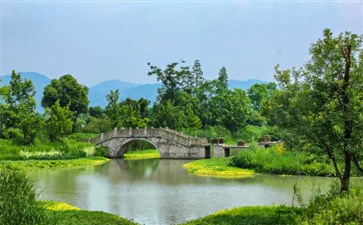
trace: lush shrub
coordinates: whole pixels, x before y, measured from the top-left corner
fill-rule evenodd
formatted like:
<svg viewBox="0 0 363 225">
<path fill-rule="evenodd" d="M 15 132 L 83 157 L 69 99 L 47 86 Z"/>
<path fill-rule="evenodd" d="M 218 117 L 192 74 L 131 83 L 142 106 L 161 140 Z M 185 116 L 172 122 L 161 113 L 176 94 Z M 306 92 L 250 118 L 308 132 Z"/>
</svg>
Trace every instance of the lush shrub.
<svg viewBox="0 0 363 225">
<path fill-rule="evenodd" d="M 53 142 L 55 143 L 47 142 L 42 142 L 36 141 L 35 145 L 26 145 L 24 146 L 15 144 L 13 141 L 8 140 L 0 139 L 0 160 L 17 160 L 40 159 L 66 159 L 84 157 L 88 155 L 93 155 L 93 147 L 91 144 L 84 142 L 79 142 L 74 140 L 64 139 L 60 142 Z"/>
<path fill-rule="evenodd" d="M 108 149 L 106 147 L 102 146 L 99 146 L 95 147 L 94 157 L 95 156 L 99 156 L 106 157 L 108 154 Z"/>
<path fill-rule="evenodd" d="M 303 152 L 293 151 L 286 151 L 278 145 L 271 148 L 253 148 L 249 150 L 239 152 L 231 158 L 230 165 L 236 166 L 242 168 L 253 169 L 257 172 L 262 173 L 280 174 L 303 175 L 333 176 L 334 176 L 334 171 L 333 166 L 328 163 L 325 159 L 316 155 Z"/>
<path fill-rule="evenodd" d="M 183 130 L 183 132 L 189 135 L 194 136 L 202 137 L 206 138 L 210 143 L 213 138 L 223 137 L 225 142 L 228 143 L 232 143 L 234 142 L 231 134 L 226 128 L 218 126 L 214 127 L 209 127 L 202 129 L 198 130 L 192 129 L 187 130 Z"/>
<path fill-rule="evenodd" d="M 0 225 L 18 225 L 47 224 L 44 219 L 44 210 L 41 204 L 36 200 L 36 196 L 34 186 L 31 181 L 27 178 L 24 172 L 17 170 L 13 170 L 0 165 Z"/>
<path fill-rule="evenodd" d="M 256 141 L 258 137 L 260 137 L 263 131 L 263 128 L 258 126 L 248 125 L 243 128 L 239 130 L 238 130 L 236 138 L 245 140 L 249 142 L 251 142 Z"/>
<path fill-rule="evenodd" d="M 85 126 L 82 130 L 82 132 L 89 133 L 96 133 L 98 134 L 104 132 L 110 131 L 113 127 L 112 122 L 107 118 L 95 118 L 91 117 L 90 120 Z"/>
<path fill-rule="evenodd" d="M 70 139 L 78 141 L 86 141 L 90 138 L 91 139 L 99 136 L 99 134 L 95 133 L 81 133 L 77 132 L 79 133 L 74 133 L 69 136 L 68 139 Z"/>
<path fill-rule="evenodd" d="M 341 224 L 358 225 L 363 224 L 363 192 L 362 187 L 353 187 L 349 192 L 345 193 L 339 193 L 339 188 L 336 184 L 336 187 L 331 190 L 327 193 L 322 195 L 317 195 L 313 198 L 308 206 L 304 208 L 303 213 L 296 220 L 296 224 L 309 225 L 330 225 Z"/>
</svg>

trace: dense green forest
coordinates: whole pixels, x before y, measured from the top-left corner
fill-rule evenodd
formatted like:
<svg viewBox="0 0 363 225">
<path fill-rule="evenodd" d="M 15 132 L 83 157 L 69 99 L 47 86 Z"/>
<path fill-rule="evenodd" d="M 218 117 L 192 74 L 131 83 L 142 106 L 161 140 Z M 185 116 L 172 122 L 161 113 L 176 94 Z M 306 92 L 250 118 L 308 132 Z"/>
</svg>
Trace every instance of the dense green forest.
<svg viewBox="0 0 363 225">
<path fill-rule="evenodd" d="M 68 147 L 63 147 L 65 152 L 70 151 L 69 144 L 72 139 L 80 140 L 92 136 L 84 133 L 97 134 L 110 130 L 115 127 L 137 128 L 150 127 L 168 127 L 195 136 L 200 136 L 208 138 L 223 137 L 228 143 L 240 140 L 252 143 L 262 137 L 266 140 L 279 140 L 284 142 L 284 147 L 289 151 L 297 151 L 317 154 L 323 157 L 334 166 L 335 174 L 341 181 L 342 190 L 347 190 L 352 169 L 362 172 L 361 162 L 363 142 L 363 65 L 362 36 L 346 32 L 334 37 L 330 30 L 326 29 L 321 39 L 311 45 L 310 50 L 311 59 L 302 67 L 283 70 L 276 66 L 275 82 L 256 84 L 246 91 L 239 89 L 230 90 L 227 85 L 228 73 L 225 67 L 221 68 L 216 79 L 209 80 L 205 79 L 200 61 L 196 59 L 192 67 L 183 61 L 170 63 L 163 68 L 148 63 L 149 69 L 148 76 L 153 76 L 162 83 L 156 102 L 152 105 L 145 98 L 120 100 L 120 90 L 113 90 L 105 97 L 108 103 L 106 107 L 89 107 L 88 88 L 78 83 L 72 75 L 65 75 L 53 80 L 44 89 L 41 103 L 45 110 L 45 114 L 40 114 L 35 111 L 35 88 L 30 80 L 23 79 L 19 73 L 12 72 L 10 84 L 0 88 L 0 136 L 4 143 L 8 140 L 18 145 L 24 146 L 42 143 L 68 143 Z M 75 156 L 83 156 L 78 151 Z"/>
</svg>

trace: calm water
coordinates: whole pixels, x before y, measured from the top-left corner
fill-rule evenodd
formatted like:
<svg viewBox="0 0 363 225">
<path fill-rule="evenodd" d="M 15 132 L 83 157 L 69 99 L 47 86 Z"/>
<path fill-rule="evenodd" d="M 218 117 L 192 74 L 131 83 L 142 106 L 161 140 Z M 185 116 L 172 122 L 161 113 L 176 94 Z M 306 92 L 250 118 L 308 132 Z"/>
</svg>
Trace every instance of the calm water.
<svg viewBox="0 0 363 225">
<path fill-rule="evenodd" d="M 42 193 L 40 198 L 66 202 L 86 210 L 101 210 L 128 218 L 133 218 L 135 222 L 143 224 L 175 224 L 206 215 L 222 209 L 240 206 L 255 205 L 291 204 L 293 193 L 293 186 L 296 182 L 306 198 L 312 193 L 312 189 L 318 187 L 323 191 L 327 190 L 332 180 L 332 178 L 284 176 L 272 176 L 260 175 L 252 178 L 236 179 L 207 178 L 187 174 L 182 166 L 187 160 L 161 160 L 157 159 L 147 160 L 125 160 L 119 159 L 100 166 L 90 167 L 83 169 L 70 169 L 40 170 L 35 172 L 31 175 L 38 180 L 37 184 Z"/>
</svg>

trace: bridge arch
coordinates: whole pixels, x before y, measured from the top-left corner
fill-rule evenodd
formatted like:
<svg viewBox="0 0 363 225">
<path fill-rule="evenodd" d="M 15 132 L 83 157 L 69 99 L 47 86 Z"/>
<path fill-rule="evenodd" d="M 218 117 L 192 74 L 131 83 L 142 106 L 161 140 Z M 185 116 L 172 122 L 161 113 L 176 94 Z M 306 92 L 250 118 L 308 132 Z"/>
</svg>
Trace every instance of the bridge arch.
<svg viewBox="0 0 363 225">
<path fill-rule="evenodd" d="M 116 153 L 116 158 L 123 158 L 123 156 L 127 151 L 126 146 L 127 148 L 127 145 L 133 142 L 137 141 L 141 141 L 146 142 L 150 144 L 155 147 L 155 150 L 156 148 L 161 156 L 161 154 L 160 149 L 159 149 L 157 144 L 150 140 L 146 138 L 142 138 L 137 137 L 133 138 L 130 138 L 121 143 L 117 148 Z"/>
<path fill-rule="evenodd" d="M 101 135 L 88 141 L 96 145 L 107 147 L 108 151 L 108 157 L 113 158 L 117 158 L 122 156 L 124 152 L 124 145 L 133 141 L 146 141 L 154 146 L 159 150 L 160 158 L 169 159 L 171 158 L 176 159 L 194 159 L 205 158 L 209 156 L 208 152 L 210 152 L 210 146 L 206 139 L 189 136 L 179 132 L 166 128 L 145 128 L 137 129 L 131 129 L 133 128 L 125 129 L 123 128 L 119 129 L 115 128 L 114 130 L 105 133 L 101 133 Z"/>
</svg>

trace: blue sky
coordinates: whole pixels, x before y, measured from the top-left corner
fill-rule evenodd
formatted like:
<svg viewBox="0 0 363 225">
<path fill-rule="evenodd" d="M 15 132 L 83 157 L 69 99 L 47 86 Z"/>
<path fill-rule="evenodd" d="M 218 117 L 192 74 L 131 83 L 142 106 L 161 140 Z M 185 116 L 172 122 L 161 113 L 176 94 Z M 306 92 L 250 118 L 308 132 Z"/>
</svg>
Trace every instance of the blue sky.
<svg viewBox="0 0 363 225">
<path fill-rule="evenodd" d="M 196 59 L 200 59 L 206 79 L 215 79 L 221 66 L 226 66 L 230 79 L 242 80 L 251 79 L 273 80 L 275 65 L 279 63 L 283 69 L 295 66 L 300 66 L 309 59 L 309 45 L 321 37 L 324 28 L 331 28 L 334 34 L 346 31 L 363 34 L 363 1 L 203 1 L 40 1 L 1 1 L 1 75 L 9 74 L 14 69 L 18 71 L 35 71 L 53 78 L 66 74 L 71 74 L 84 84 L 92 85 L 104 80 L 113 79 L 137 83 L 145 83 L 156 82 L 155 77 L 147 77 L 148 68 L 147 62 L 162 67 L 169 63 L 184 60 L 191 66 Z"/>
</svg>

